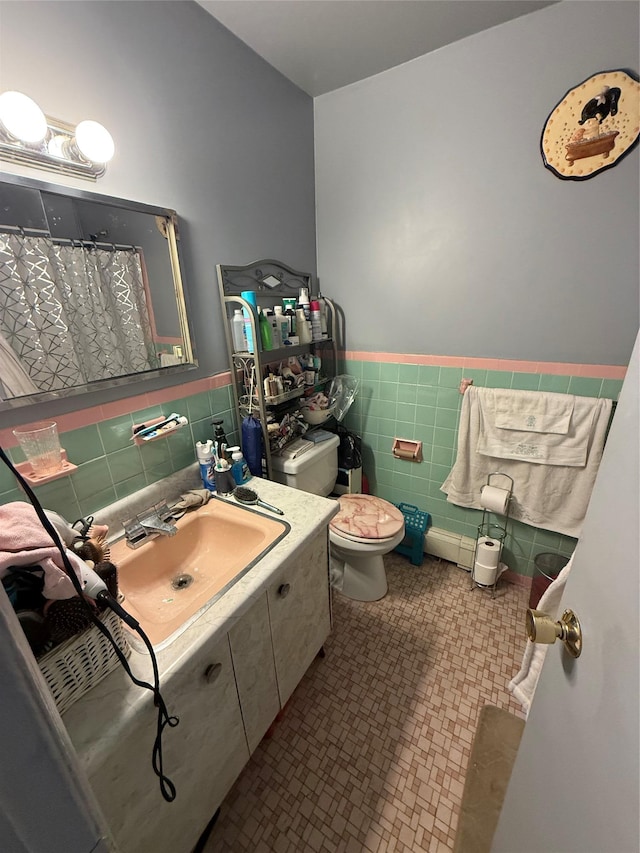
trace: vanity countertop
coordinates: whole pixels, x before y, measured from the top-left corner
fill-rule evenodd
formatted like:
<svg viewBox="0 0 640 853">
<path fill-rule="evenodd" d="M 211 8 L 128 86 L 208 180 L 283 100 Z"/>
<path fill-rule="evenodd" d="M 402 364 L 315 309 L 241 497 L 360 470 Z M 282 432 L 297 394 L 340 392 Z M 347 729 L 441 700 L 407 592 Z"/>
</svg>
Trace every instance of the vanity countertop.
<svg viewBox="0 0 640 853">
<path fill-rule="evenodd" d="M 337 501 L 306 493 L 268 480 L 253 478 L 248 485 L 256 491 L 262 499 L 282 509 L 285 515 L 279 517 L 257 506 L 252 509 L 274 518 L 280 518 L 290 525 L 290 532 L 279 542 L 223 595 L 206 609 L 166 647 L 156 652 L 161 682 L 177 670 L 204 644 L 228 632 L 238 620 L 264 592 L 277 572 L 297 556 L 311 539 L 324 529 L 338 510 Z M 101 761 L 131 719 L 151 698 L 151 692 L 133 684 L 119 665 L 113 672 L 66 711 L 63 720 L 77 753 L 86 769 L 95 761 Z M 132 648 L 129 663 L 133 674 L 140 679 L 152 682 L 152 668 L 149 654 Z M 200 483 L 181 485 L 183 492 L 187 488 L 202 488 Z M 180 713 L 180 708 L 169 708 L 169 713 Z M 166 737 L 172 737 L 169 728 Z"/>
</svg>

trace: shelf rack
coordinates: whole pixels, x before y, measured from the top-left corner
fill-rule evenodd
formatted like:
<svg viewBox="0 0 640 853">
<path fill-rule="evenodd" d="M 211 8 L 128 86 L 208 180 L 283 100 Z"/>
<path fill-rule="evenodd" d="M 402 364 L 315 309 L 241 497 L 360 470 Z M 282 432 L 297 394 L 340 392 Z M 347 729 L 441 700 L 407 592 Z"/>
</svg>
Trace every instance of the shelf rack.
<svg viewBox="0 0 640 853">
<path fill-rule="evenodd" d="M 267 426 L 269 409 L 281 412 L 297 410 L 299 399 L 304 392 L 291 391 L 282 398 L 266 398 L 262 382 L 266 366 L 286 361 L 290 356 L 299 356 L 310 352 L 322 357 L 322 374 L 329 378 L 336 375 L 338 366 L 337 336 L 338 332 L 336 309 L 332 301 L 323 295 L 327 310 L 328 338 L 307 344 L 287 346 L 270 350 L 263 350 L 257 321 L 252 306 L 240 296 L 243 291 L 254 291 L 261 307 L 269 308 L 282 303 L 283 298 L 297 297 L 301 287 L 306 287 L 311 300 L 317 296 L 318 288 L 311 273 L 298 272 L 278 260 L 265 259 L 243 266 L 217 265 L 217 277 L 222 308 L 228 359 L 232 376 L 232 392 L 240 431 L 242 421 L 251 411 L 260 421 L 263 435 L 264 467 L 267 478 L 272 479 L 272 454 Z M 231 329 L 231 318 L 236 308 L 242 308 L 250 319 L 255 353 L 234 351 Z"/>
</svg>

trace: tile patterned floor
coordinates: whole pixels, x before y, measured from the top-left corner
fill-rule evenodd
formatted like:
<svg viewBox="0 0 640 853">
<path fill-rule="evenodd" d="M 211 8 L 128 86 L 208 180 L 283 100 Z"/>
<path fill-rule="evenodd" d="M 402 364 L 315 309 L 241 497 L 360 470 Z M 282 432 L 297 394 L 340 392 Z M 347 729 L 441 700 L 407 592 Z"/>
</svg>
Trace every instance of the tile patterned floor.
<svg viewBox="0 0 640 853">
<path fill-rule="evenodd" d="M 484 704 L 498 705 L 522 717 L 519 705 L 506 690 L 506 684 L 519 667 L 525 642 L 524 619 L 528 594 L 524 588 L 503 584 L 494 600 L 485 592 L 469 590 L 469 575 L 452 564 L 426 557 L 422 567 L 413 567 L 406 558 L 394 553 L 385 558 L 390 593 L 381 602 L 361 603 L 334 595 L 334 630 L 325 647 L 327 657 L 315 660 L 294 694 L 272 737 L 263 741 L 224 802 L 219 819 L 206 845 L 206 853 L 299 853 L 389 853 L 442 852 L 453 848 L 466 768 L 479 711 Z"/>
</svg>

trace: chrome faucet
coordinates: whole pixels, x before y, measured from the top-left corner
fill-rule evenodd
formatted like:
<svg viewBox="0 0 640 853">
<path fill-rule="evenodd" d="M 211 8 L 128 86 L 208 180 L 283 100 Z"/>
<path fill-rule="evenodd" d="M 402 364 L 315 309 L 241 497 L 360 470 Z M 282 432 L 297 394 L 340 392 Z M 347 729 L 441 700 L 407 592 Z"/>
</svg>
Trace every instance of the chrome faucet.
<svg viewBox="0 0 640 853">
<path fill-rule="evenodd" d="M 135 549 L 147 541 L 158 536 L 174 536 L 177 532 L 177 527 L 169 521 L 173 519 L 171 511 L 165 502 L 157 505 L 135 517 L 123 522 L 126 544 L 131 548 Z"/>
<path fill-rule="evenodd" d="M 173 524 L 171 524 L 162 520 L 159 515 L 154 514 L 140 520 L 141 527 L 146 531 L 160 535 L 172 536 L 177 533 L 177 527 Z"/>
</svg>

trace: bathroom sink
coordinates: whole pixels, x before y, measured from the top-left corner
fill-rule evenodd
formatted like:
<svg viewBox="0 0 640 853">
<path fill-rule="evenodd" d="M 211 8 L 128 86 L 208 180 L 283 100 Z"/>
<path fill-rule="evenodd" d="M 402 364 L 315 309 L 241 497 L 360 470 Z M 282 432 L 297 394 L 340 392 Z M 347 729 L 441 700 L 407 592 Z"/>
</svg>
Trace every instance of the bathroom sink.
<svg viewBox="0 0 640 853">
<path fill-rule="evenodd" d="M 172 536 L 159 536 L 133 550 L 122 539 L 111 547 L 111 560 L 118 568 L 119 589 L 124 596 L 123 607 L 138 620 L 153 645 L 163 644 L 203 608 L 221 596 L 286 535 L 290 528 L 288 524 L 247 508 L 213 497 L 204 507 L 188 513 L 176 522 L 178 532 Z"/>
</svg>

